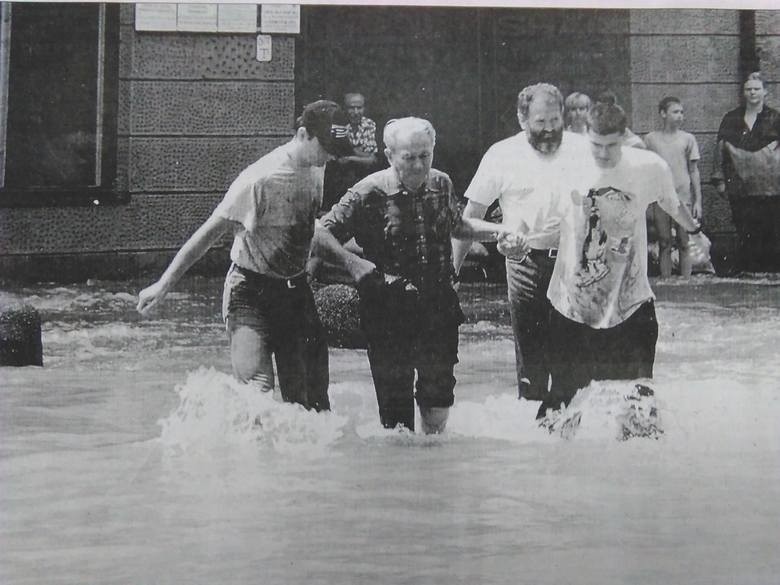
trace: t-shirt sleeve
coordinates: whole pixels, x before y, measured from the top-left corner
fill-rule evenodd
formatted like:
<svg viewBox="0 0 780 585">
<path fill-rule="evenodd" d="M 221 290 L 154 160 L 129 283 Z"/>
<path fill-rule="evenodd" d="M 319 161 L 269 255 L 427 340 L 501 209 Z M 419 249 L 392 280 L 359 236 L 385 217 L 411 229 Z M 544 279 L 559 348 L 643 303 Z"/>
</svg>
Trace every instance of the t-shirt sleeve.
<svg viewBox="0 0 780 585">
<path fill-rule="evenodd" d="M 696 161 L 700 160 L 700 153 L 696 137 L 689 133 L 689 143 L 687 155 L 688 155 L 688 161 Z"/>
<path fill-rule="evenodd" d="M 263 199 L 262 184 L 248 183 L 239 178 L 233 182 L 222 200 L 212 214 L 239 223 L 248 231 L 253 231 L 264 211 L 265 203 Z"/>
<path fill-rule="evenodd" d="M 499 174 L 496 168 L 494 151 L 489 150 L 482 159 L 476 173 L 464 194 L 465 198 L 485 206 L 490 206 L 500 195 L 498 182 Z"/>
<path fill-rule="evenodd" d="M 650 133 L 646 134 L 644 138 L 644 142 L 648 150 L 658 153 L 655 142 L 654 135 L 651 131 Z"/>
</svg>

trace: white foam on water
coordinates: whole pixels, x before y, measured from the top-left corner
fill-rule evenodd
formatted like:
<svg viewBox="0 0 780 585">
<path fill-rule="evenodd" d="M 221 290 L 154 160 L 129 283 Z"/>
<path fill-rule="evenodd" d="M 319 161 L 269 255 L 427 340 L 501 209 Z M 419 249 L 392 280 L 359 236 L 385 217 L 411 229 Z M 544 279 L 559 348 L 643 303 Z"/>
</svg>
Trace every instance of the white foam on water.
<svg viewBox="0 0 780 585">
<path fill-rule="evenodd" d="M 202 367 L 190 373 L 184 383 L 176 387 L 180 402 L 173 412 L 159 422 L 162 428 L 160 442 L 172 452 L 201 451 L 217 451 L 227 445 L 264 445 L 278 452 L 305 455 L 327 452 L 328 448 L 342 437 L 346 418 L 333 413 L 308 411 L 300 405 L 286 403 L 276 400 L 272 393 L 263 393 L 251 385 L 237 382 L 231 375 Z"/>
<path fill-rule="evenodd" d="M 227 446 L 249 446 L 302 457 L 338 452 L 343 443 L 383 444 L 423 448 L 466 439 L 505 441 L 518 444 L 574 442 L 583 445 L 604 446 L 627 442 L 660 443 L 663 449 L 692 453 L 739 452 L 780 448 L 780 438 L 771 421 L 780 413 L 780 398 L 766 386 L 749 388 L 744 382 L 723 379 L 611 381 L 596 381 L 578 392 L 569 406 L 552 416 L 553 426 L 545 429 L 535 418 L 540 402 L 519 400 L 510 392 L 492 392 L 478 399 L 459 398 L 453 407 L 445 433 L 431 437 L 401 429 L 384 429 L 380 424 L 371 382 L 339 382 L 330 386 L 332 412 L 315 413 L 236 381 L 231 375 L 203 367 L 189 374 L 184 383 L 176 387 L 180 404 L 161 422 L 160 442 L 172 452 L 221 451 Z M 656 395 L 637 400 L 637 382 L 653 387 Z M 765 405 L 759 412 L 754 405 Z"/>
</svg>

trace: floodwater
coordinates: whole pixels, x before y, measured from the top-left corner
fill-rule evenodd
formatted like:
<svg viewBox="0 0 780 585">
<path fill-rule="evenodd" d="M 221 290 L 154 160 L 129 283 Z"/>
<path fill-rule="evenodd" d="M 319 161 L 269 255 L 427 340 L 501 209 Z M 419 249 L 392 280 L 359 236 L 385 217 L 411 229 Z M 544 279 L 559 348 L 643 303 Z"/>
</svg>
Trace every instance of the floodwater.
<svg viewBox="0 0 780 585">
<path fill-rule="evenodd" d="M 187 279 L 154 319 L 143 320 L 133 311 L 139 283 L 100 282 L 64 287 L 54 285 L 8 291 L 1 298 L 24 298 L 44 314 L 44 368 L 0 368 L 0 584 L 330 584 L 556 584 L 743 584 L 780 583 L 780 278 L 758 274 L 739 280 L 708 277 L 655 285 L 660 329 L 655 381 L 659 437 L 622 440 L 617 416 L 633 383 L 594 384 L 575 399 L 582 423 L 566 439 L 534 425 L 535 404 L 515 399 L 511 333 L 506 316 L 479 321 L 479 314 L 462 328 L 456 404 L 446 434 L 432 437 L 380 430 L 365 351 L 339 349 L 331 351 L 332 413 L 315 414 L 252 392 L 230 380 L 226 338 L 218 316 L 221 279 Z M 473 306 L 500 306 L 500 293 L 465 287 Z"/>
</svg>

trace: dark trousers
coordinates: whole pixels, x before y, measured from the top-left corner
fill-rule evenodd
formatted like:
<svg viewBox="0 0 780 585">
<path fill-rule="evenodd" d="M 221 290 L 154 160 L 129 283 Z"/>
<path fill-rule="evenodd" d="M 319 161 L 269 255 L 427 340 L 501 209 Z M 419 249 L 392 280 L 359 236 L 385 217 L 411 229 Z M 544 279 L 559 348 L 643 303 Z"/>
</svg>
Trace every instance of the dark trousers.
<svg viewBox="0 0 780 585">
<path fill-rule="evenodd" d="M 738 237 L 738 264 L 740 269 L 748 271 L 780 271 L 780 195 L 772 196 L 737 196 L 731 195 L 729 199 L 733 219 Z"/>
<path fill-rule="evenodd" d="M 534 400 L 542 400 L 547 393 L 550 374 L 547 354 L 549 345 L 549 325 L 552 308 L 547 296 L 547 291 L 554 266 L 555 260 L 544 253 L 534 251 L 522 262 L 507 260 L 506 267 L 509 305 L 515 345 L 516 371 L 519 397 Z M 527 378 L 531 383 L 527 386 L 521 384 L 522 378 Z"/>
<path fill-rule="evenodd" d="M 361 326 L 366 334 L 370 366 L 377 398 L 381 424 L 387 429 L 400 425 L 414 431 L 414 399 L 423 408 L 452 406 L 454 399 L 454 366 L 457 362 L 458 328 L 463 318 L 456 292 L 448 285 L 426 293 L 404 290 L 403 281 L 388 286 L 379 276 L 368 277 L 359 287 Z M 415 370 L 418 378 L 415 386 Z"/>
<path fill-rule="evenodd" d="M 653 301 L 647 301 L 623 322 L 613 327 L 605 329 L 595 329 L 567 318 L 556 311 L 552 311 L 550 337 L 552 382 L 550 392 L 539 409 L 538 418 L 543 417 L 547 409 L 559 409 L 561 404 L 568 405 L 578 390 L 586 386 L 593 380 L 627 380 L 652 377 L 658 328 Z"/>
</svg>

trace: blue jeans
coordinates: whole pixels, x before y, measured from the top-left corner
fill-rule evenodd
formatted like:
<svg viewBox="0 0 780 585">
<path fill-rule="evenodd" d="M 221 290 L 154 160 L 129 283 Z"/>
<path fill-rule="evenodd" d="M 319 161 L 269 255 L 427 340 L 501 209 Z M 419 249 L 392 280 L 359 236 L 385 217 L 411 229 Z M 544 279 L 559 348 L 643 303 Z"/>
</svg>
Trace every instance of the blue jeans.
<svg viewBox="0 0 780 585">
<path fill-rule="evenodd" d="M 294 282 L 267 277 L 233 265 L 226 280 L 226 323 L 231 342 L 231 355 L 235 376 L 242 381 L 256 383 L 266 392 L 274 388 L 273 354 L 275 361 L 281 395 L 286 402 L 293 402 L 318 411 L 329 410 L 330 406 L 327 392 L 329 383 L 327 342 L 315 306 L 311 289 L 303 277 Z"/>
<path fill-rule="evenodd" d="M 542 251 L 532 251 L 521 263 L 507 258 L 506 265 L 509 304 L 515 344 L 516 369 L 518 388 L 518 396 L 531 400 L 542 400 L 547 393 L 550 376 L 550 370 L 548 361 L 550 316 L 552 307 L 547 297 L 547 291 L 554 266 L 555 260 Z M 529 384 L 521 383 L 524 378 L 528 380 Z"/>
</svg>

